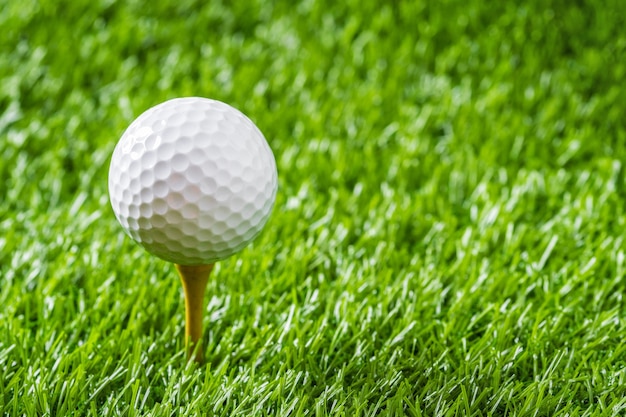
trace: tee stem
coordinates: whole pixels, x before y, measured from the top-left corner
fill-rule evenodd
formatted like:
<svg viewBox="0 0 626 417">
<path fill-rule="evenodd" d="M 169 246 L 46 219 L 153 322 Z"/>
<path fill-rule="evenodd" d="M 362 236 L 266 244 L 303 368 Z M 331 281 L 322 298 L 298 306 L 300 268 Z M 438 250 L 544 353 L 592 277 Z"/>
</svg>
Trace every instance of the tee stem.
<svg viewBox="0 0 626 417">
<path fill-rule="evenodd" d="M 185 343 L 189 360 L 193 359 L 196 363 L 201 363 L 204 361 L 203 348 L 201 344 L 203 329 L 202 323 L 203 317 L 204 296 L 209 277 L 214 265 L 213 264 L 188 266 L 175 264 L 180 276 L 184 290 L 186 317 L 185 330 Z"/>
</svg>

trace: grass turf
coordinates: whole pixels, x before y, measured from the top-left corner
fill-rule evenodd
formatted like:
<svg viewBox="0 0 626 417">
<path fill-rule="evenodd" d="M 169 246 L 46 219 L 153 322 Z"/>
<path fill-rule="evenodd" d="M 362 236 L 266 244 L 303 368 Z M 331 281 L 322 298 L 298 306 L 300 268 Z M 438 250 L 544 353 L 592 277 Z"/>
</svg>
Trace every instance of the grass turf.
<svg viewBox="0 0 626 417">
<path fill-rule="evenodd" d="M 497 2 L 467 1 L 416 1 L 278 2 L 248 1 L 237 4 L 195 2 L 25 1 L 0 5 L 0 415 L 248 415 L 569 416 L 618 415 L 626 410 L 626 355 L 624 204 L 626 141 L 626 40 L 623 6 L 619 0 Z M 208 288 L 205 338 L 207 362 L 203 367 L 184 364 L 184 302 L 173 266 L 150 256 L 124 236 L 109 207 L 106 185 L 109 157 L 118 138 L 135 115 L 166 99 L 189 94 L 223 99 L 251 116 L 265 134 L 277 157 L 280 185 L 275 211 L 265 231 L 248 250 L 218 265 Z"/>
</svg>

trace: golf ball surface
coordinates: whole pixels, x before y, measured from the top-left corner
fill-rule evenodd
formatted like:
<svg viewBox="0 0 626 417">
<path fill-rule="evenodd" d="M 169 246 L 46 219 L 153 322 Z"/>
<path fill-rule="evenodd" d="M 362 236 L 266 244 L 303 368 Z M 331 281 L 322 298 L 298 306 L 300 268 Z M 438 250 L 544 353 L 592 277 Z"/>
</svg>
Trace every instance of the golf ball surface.
<svg viewBox="0 0 626 417">
<path fill-rule="evenodd" d="M 254 123 L 238 110 L 224 103 L 206 98 L 191 97 L 172 99 L 149 109 L 132 122 L 119 141 L 113 153 L 109 173 L 109 194 L 114 213 L 127 234 L 147 250 L 165 260 L 183 265 L 195 265 L 208 264 L 228 257 L 245 247 L 258 235 L 267 221 L 274 203 L 277 189 L 277 171 L 274 156 L 264 137 Z"/>
</svg>

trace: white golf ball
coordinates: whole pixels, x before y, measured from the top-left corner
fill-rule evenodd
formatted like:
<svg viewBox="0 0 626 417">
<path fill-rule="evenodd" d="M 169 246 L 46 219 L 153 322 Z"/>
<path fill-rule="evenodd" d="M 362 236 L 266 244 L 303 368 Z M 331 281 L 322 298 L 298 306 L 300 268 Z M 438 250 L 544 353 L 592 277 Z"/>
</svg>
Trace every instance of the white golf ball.
<svg viewBox="0 0 626 417">
<path fill-rule="evenodd" d="M 127 234 L 147 250 L 165 260 L 183 265 L 195 265 L 208 264 L 229 257 L 249 244 L 261 231 L 268 219 L 274 203 L 277 189 L 277 171 L 274 156 L 264 137 L 254 123 L 238 110 L 224 103 L 206 98 L 191 97 L 170 100 L 149 109 L 132 122 L 119 141 L 112 156 L 109 173 L 109 194 L 114 213 Z"/>
</svg>

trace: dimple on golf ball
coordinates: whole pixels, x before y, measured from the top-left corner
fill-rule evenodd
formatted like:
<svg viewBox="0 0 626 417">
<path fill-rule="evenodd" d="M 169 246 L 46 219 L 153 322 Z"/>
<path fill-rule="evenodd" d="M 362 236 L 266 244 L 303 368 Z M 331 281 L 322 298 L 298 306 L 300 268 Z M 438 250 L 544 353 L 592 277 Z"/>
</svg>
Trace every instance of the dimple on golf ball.
<svg viewBox="0 0 626 417">
<path fill-rule="evenodd" d="M 126 233 L 147 250 L 165 260 L 183 265 L 209 264 L 228 257 L 245 247 L 258 235 L 267 221 L 274 203 L 277 189 L 277 171 L 274 156 L 263 135 L 253 122 L 238 110 L 222 102 L 204 98 L 190 97 L 169 100 L 149 109 L 135 119 L 123 134 L 113 152 L 109 174 L 109 192 L 113 211 Z"/>
</svg>

